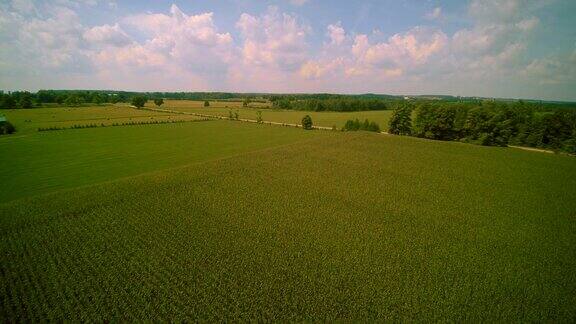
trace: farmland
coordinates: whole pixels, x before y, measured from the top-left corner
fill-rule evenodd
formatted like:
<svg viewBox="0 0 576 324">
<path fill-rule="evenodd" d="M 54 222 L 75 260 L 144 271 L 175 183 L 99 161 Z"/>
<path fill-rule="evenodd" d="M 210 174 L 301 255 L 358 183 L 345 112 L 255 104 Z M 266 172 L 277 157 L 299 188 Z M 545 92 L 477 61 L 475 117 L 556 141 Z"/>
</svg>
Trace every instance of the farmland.
<svg viewBox="0 0 576 324">
<path fill-rule="evenodd" d="M 115 123 L 140 122 L 181 120 L 195 120 L 199 118 L 192 116 L 178 115 L 142 110 L 138 110 L 131 108 L 124 104 L 99 106 L 83 107 L 59 107 L 28 109 L 14 109 L 3 111 L 9 119 L 16 127 L 19 134 L 26 134 L 36 132 L 38 128 L 61 127 L 69 127 L 75 125 L 86 125 L 90 124 L 105 125 L 111 125 Z"/>
<path fill-rule="evenodd" d="M 167 100 L 165 104 L 161 108 L 178 111 L 228 117 L 230 110 L 234 112 L 238 111 L 241 118 L 256 120 L 258 111 L 262 112 L 262 116 L 263 120 L 281 123 L 300 124 L 303 116 L 307 114 L 311 116 L 314 124 L 318 126 L 329 127 L 335 126 L 339 129 L 343 127 L 347 120 L 356 118 L 362 120 L 368 119 L 377 123 L 382 127 L 386 127 L 391 116 L 392 112 L 388 110 L 376 111 L 344 112 L 315 112 L 273 109 L 268 105 L 260 103 L 250 103 L 249 107 L 242 107 L 242 102 L 211 102 L 209 107 L 203 107 L 203 102 L 198 101 L 178 100 Z"/>
<path fill-rule="evenodd" d="M 326 136 L 326 133 L 313 134 L 281 127 L 272 132 L 268 131 L 271 126 L 251 127 L 243 123 L 216 121 L 199 121 L 201 122 L 170 124 L 79 129 L 45 132 L 36 132 L 31 134 L 0 137 L 0 152 L 12 158 L 1 161 L 0 178 L 3 184 L 0 188 L 0 202 L 48 192 L 59 189 L 76 187 L 157 170 L 218 158 L 273 146 L 282 145 L 314 136 Z M 139 113 L 136 109 L 124 108 Z"/>
<path fill-rule="evenodd" d="M 576 315 L 576 199 L 576 164 L 573 157 L 361 132 L 349 133 L 313 131 L 226 121 L 58 131 L 1 138 L 0 149 L 16 159 L 3 160 L 0 177 L 4 185 L 0 207 L 0 272 L 2 276 L 0 313 L 6 321 L 81 320 L 298 320 L 328 320 L 345 319 L 483 321 L 570 321 Z M 287 112 L 277 112 L 279 118 L 290 118 Z"/>
</svg>

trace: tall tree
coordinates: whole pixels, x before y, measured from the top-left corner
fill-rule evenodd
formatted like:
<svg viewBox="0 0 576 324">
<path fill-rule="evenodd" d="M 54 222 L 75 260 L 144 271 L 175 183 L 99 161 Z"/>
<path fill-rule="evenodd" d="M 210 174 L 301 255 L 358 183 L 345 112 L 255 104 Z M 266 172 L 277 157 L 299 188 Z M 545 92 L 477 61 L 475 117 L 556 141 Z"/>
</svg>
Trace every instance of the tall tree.
<svg viewBox="0 0 576 324">
<path fill-rule="evenodd" d="M 391 118 L 389 122 L 389 128 L 388 132 L 392 134 L 403 135 L 410 135 L 412 131 L 412 118 L 411 120 L 412 108 L 407 105 L 398 105 L 394 110 Z"/>
</svg>

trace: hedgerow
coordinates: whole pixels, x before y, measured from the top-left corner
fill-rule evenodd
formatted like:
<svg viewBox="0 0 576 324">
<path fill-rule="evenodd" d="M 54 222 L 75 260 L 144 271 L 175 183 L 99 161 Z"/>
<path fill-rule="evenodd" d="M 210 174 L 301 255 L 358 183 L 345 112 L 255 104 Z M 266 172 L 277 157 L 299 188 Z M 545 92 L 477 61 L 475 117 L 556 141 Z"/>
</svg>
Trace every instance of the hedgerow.
<svg viewBox="0 0 576 324">
<path fill-rule="evenodd" d="M 52 126 L 48 127 L 39 127 L 38 130 L 39 132 L 60 130 L 73 129 L 95 128 L 100 127 L 105 127 L 128 126 L 146 125 L 167 124 L 190 122 L 208 121 L 210 119 L 206 119 L 186 120 L 178 120 L 160 121 L 156 120 L 152 121 L 139 121 L 123 122 L 119 123 L 115 122 L 110 124 L 103 124 L 105 123 L 97 124 L 92 123 L 90 124 L 76 124 L 71 126 L 65 127 Z"/>
</svg>

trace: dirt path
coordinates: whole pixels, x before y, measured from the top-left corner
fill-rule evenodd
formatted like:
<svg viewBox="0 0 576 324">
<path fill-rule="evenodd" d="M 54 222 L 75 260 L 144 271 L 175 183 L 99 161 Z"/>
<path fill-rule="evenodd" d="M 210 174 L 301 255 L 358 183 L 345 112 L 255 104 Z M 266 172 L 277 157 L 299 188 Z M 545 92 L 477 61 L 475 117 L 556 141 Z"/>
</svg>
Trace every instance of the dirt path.
<svg viewBox="0 0 576 324">
<path fill-rule="evenodd" d="M 522 149 L 522 150 L 538 152 L 545 153 L 553 154 L 556 152 L 549 150 L 536 148 L 530 147 L 518 146 L 508 145 L 508 147 L 513 148 Z"/>
</svg>

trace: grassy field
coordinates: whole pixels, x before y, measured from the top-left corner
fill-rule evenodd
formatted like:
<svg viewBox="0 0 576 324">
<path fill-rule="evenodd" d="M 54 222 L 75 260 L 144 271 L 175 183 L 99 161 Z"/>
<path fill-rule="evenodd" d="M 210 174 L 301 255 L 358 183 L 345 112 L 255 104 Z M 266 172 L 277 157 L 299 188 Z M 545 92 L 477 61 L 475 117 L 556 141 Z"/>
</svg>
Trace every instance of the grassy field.
<svg viewBox="0 0 576 324">
<path fill-rule="evenodd" d="M 48 192 L 58 189 L 75 187 L 142 173 L 218 158 L 273 146 L 281 145 L 312 137 L 314 134 L 289 128 L 260 125 L 252 127 L 240 122 L 214 121 L 202 121 L 191 123 L 114 127 L 29 133 L 23 136 L 14 135 L 0 137 L 0 151 L 5 158 L 0 163 L 0 202 Z M 141 111 L 129 108 L 121 108 L 137 116 Z M 326 131 L 315 136 L 327 136 Z M 35 112 L 29 109 L 26 113 Z"/>
<path fill-rule="evenodd" d="M 14 187 L 25 181 L 24 172 L 63 174 L 73 173 L 58 163 L 59 155 L 68 154 L 65 162 L 84 161 L 84 169 L 116 170 L 116 176 L 145 164 L 156 167 L 177 164 L 156 158 L 170 156 L 181 162 L 206 161 L 178 168 L 0 204 L 0 230 L 1 318 L 6 321 L 81 320 L 258 320 L 380 320 L 485 322 L 572 321 L 576 315 L 576 164 L 571 157 L 367 133 L 332 133 L 220 121 L 143 127 L 132 135 L 137 126 L 56 132 L 47 138 L 36 136 L 37 144 L 25 142 L 12 145 L 8 155 L 21 159 L 12 165 L 20 176 L 2 175 L 2 183 Z M 224 158 L 215 158 L 238 152 L 257 139 L 285 145 Z M 96 153 L 83 150 L 86 145 L 96 145 Z M 84 172 L 67 180 L 88 176 Z"/>
<path fill-rule="evenodd" d="M 347 120 L 359 118 L 362 122 L 366 119 L 378 123 L 383 130 L 387 129 L 388 125 L 388 121 L 392 114 L 392 111 L 372 111 L 350 112 L 313 112 L 273 109 L 261 104 L 257 105 L 252 102 L 251 107 L 243 108 L 241 102 L 211 102 L 209 107 L 203 107 L 203 102 L 180 100 L 167 100 L 161 108 L 179 111 L 190 112 L 204 114 L 212 114 L 218 116 L 228 116 L 230 110 L 239 112 L 240 118 L 256 120 L 258 111 L 261 111 L 263 120 L 268 121 L 284 123 L 300 124 L 303 117 L 308 114 L 312 118 L 314 125 L 328 127 L 335 126 L 339 128 L 343 127 Z"/>
<path fill-rule="evenodd" d="M 167 121 L 176 120 L 195 120 L 199 118 L 193 116 L 179 115 L 143 110 L 138 110 L 131 108 L 124 104 L 117 105 L 84 107 L 60 107 L 25 109 L 19 109 L 3 110 L 2 112 L 8 119 L 16 127 L 17 131 L 13 136 L 37 132 L 38 128 L 57 127 L 69 127 L 74 125 L 103 124 L 108 126 L 114 123 L 133 122 Z"/>
</svg>

